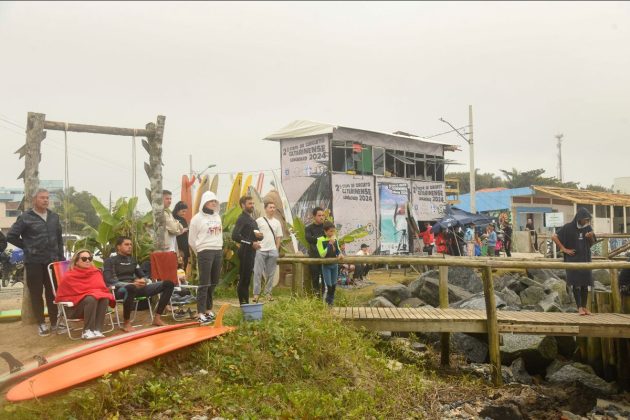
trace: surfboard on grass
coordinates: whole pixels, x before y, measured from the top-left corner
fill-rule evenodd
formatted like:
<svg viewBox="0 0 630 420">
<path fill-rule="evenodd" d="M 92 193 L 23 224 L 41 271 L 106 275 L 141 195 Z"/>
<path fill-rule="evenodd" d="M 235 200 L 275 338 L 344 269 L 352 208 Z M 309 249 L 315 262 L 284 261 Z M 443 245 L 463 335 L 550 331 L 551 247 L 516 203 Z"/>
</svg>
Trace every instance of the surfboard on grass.
<svg viewBox="0 0 630 420">
<path fill-rule="evenodd" d="M 184 347 L 204 341 L 232 331 L 236 327 L 222 326 L 223 315 L 230 305 L 222 305 L 218 313 L 214 326 L 203 326 L 194 328 L 178 329 L 142 337 L 93 352 L 60 364 L 37 374 L 21 382 L 10 389 L 5 397 L 10 401 L 22 401 L 41 397 L 64 390 L 102 376 L 107 373 L 114 372 Z"/>
<path fill-rule="evenodd" d="M 83 345 L 71 348 L 50 356 L 46 357 L 48 363 L 41 365 L 35 361 L 27 363 L 17 372 L 0 375 L 0 388 L 3 388 L 11 384 L 29 377 L 74 359 L 97 351 L 106 348 L 127 342 L 135 339 L 169 331 L 198 325 L 198 321 L 176 324 L 157 327 L 152 327 L 127 333 L 119 334 L 102 339 L 91 341 Z"/>
<path fill-rule="evenodd" d="M 21 320 L 21 309 L 13 309 L 11 310 L 6 310 L 0 311 L 0 322 L 11 322 Z M 48 313 L 47 309 L 45 309 L 44 314 L 45 317 L 47 317 Z"/>
</svg>

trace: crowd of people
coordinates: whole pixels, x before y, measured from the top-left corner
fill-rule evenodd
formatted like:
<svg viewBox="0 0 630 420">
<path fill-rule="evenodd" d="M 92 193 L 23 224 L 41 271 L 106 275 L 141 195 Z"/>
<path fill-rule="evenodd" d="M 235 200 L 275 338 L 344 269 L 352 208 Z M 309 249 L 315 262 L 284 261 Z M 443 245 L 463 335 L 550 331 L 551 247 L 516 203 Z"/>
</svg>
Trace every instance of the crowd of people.
<svg viewBox="0 0 630 420">
<path fill-rule="evenodd" d="M 164 325 L 162 317 L 172 297 L 177 278 L 154 281 L 132 255 L 133 243 L 131 238 L 124 236 L 116 238 L 116 253 L 105 258 L 102 271 L 94 266 L 92 252 L 86 249 L 76 251 L 70 261 L 69 268 L 61 280 L 48 278 L 48 264 L 65 260 L 60 217 L 49 209 L 49 192 L 40 188 L 34 195 L 31 208 L 19 216 L 6 237 L 0 233 L 0 253 L 10 243 L 24 251 L 26 277 L 33 313 L 37 322 L 39 335 L 44 336 L 67 327 L 57 322 L 59 313 L 56 302 L 70 302 L 68 317 L 84 319 L 83 339 L 103 338 L 103 324 L 107 308 L 121 302 L 123 306 L 123 331 L 132 331 L 131 314 L 140 299 L 160 295 L 152 321 L 154 325 Z M 183 271 L 190 264 L 191 251 L 196 255 L 198 264 L 197 319 L 202 325 L 214 320 L 213 295 L 221 273 L 223 253 L 223 228 L 218 199 L 213 192 L 204 192 L 198 210 L 188 225 L 186 221 L 187 204 L 179 201 L 171 212 L 172 193 L 165 190 L 163 196 L 166 223 L 165 246 L 161 251 L 178 253 Z M 273 300 L 272 289 L 283 231 L 280 221 L 274 217 L 276 210 L 273 202 L 264 202 L 264 214 L 254 220 L 254 204 L 251 196 L 243 196 L 239 202 L 242 212 L 235 224 L 231 238 L 237 245 L 240 264 L 237 292 L 239 303 L 244 306 L 250 303 L 250 283 L 253 278 L 253 302 L 258 303 L 260 299 Z M 333 305 L 340 272 L 353 281 L 363 281 L 372 267 L 368 264 L 344 264 L 345 244 L 340 244 L 334 223 L 325 220 L 325 210 L 317 206 L 312 212 L 313 220 L 305 229 L 305 238 L 309 245 L 308 256 L 315 258 L 336 258 L 338 262 L 310 265 L 313 295 L 323 299 L 329 305 Z M 442 229 L 436 234 L 428 221 L 418 236 L 422 241 L 422 250 L 429 255 L 436 253 L 462 256 L 499 255 L 500 250 L 511 256 L 512 229 L 507 220 L 502 219 L 498 235 L 493 224 L 488 224 L 483 232 L 474 223 L 453 229 Z M 563 253 L 566 262 L 591 262 L 590 246 L 597 240 L 590 224 L 591 215 L 581 207 L 573 220 L 560 229 L 553 239 Z M 579 313 L 584 316 L 590 314 L 586 306 L 587 293 L 593 282 L 590 270 L 567 270 L 567 282 L 572 288 Z M 620 277 L 622 292 L 630 295 L 630 270 L 622 270 Z M 356 256 L 370 255 L 369 245 L 362 243 Z M 50 327 L 45 323 L 43 295 L 48 312 Z"/>
</svg>

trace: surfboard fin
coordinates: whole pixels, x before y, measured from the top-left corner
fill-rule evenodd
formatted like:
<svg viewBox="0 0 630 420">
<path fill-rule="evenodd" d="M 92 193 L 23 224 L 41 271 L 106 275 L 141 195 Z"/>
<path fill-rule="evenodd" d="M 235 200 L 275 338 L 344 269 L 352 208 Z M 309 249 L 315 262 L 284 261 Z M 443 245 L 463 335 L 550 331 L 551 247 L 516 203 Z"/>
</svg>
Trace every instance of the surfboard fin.
<svg viewBox="0 0 630 420">
<path fill-rule="evenodd" d="M 33 356 L 33 358 L 37 361 L 38 365 L 38 367 L 44 365 L 48 363 L 48 361 L 44 356 L 38 355 Z"/>
<path fill-rule="evenodd" d="M 10 373 L 14 373 L 19 371 L 22 370 L 22 369 L 24 365 L 12 355 L 8 352 L 2 352 L 0 355 L 7 363 L 8 364 L 10 369 Z"/>
<path fill-rule="evenodd" d="M 225 313 L 230 306 L 229 304 L 225 304 L 223 305 L 222 305 L 218 312 L 213 326 L 216 328 L 220 328 L 223 327 L 223 317 Z"/>
</svg>

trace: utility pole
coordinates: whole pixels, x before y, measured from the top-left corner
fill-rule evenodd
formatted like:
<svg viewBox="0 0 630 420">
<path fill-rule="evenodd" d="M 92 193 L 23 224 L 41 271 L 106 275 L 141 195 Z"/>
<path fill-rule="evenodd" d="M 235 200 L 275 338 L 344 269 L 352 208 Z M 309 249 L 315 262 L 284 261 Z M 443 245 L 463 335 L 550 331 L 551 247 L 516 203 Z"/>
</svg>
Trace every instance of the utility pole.
<svg viewBox="0 0 630 420">
<path fill-rule="evenodd" d="M 562 160 L 562 150 L 561 146 L 562 144 L 563 134 L 558 134 L 554 137 L 557 139 L 558 157 L 558 178 L 561 183 L 563 182 Z"/>
<path fill-rule="evenodd" d="M 470 213 L 476 213 L 476 181 L 475 183 L 476 173 L 474 159 L 474 153 L 473 130 L 473 116 L 472 105 L 469 105 L 469 137 L 468 144 L 469 142 L 470 165 Z"/>
<path fill-rule="evenodd" d="M 469 144 L 470 164 L 469 180 L 470 188 L 470 213 L 476 213 L 476 205 L 475 194 L 476 190 L 475 181 L 475 177 L 476 173 L 474 159 L 473 127 L 472 106 L 473 105 L 469 105 L 469 137 L 467 138 L 456 128 L 449 122 L 440 117 L 440 120 L 448 125 Z"/>
</svg>

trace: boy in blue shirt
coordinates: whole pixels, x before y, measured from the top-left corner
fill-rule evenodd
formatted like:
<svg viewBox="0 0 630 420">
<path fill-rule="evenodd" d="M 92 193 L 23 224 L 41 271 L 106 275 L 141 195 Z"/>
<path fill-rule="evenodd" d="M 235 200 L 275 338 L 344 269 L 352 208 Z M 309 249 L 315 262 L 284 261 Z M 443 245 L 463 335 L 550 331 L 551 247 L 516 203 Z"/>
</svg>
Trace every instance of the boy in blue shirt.
<svg viewBox="0 0 630 420">
<path fill-rule="evenodd" d="M 335 235 L 336 229 L 333 223 L 327 221 L 323 223 L 324 236 L 317 237 L 317 245 L 316 245 L 318 253 L 321 258 L 337 258 L 342 261 L 343 257 L 341 253 L 339 244 Z M 327 289 L 325 301 L 331 307 L 334 301 L 334 296 L 338 274 L 338 263 L 332 264 L 322 264 L 322 276 Z"/>
</svg>

